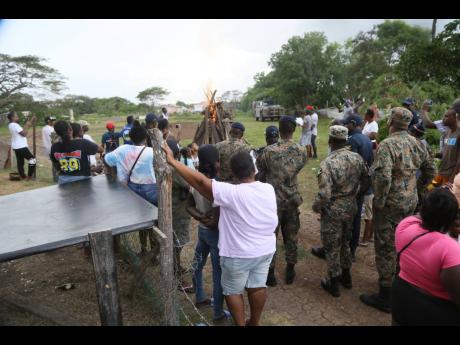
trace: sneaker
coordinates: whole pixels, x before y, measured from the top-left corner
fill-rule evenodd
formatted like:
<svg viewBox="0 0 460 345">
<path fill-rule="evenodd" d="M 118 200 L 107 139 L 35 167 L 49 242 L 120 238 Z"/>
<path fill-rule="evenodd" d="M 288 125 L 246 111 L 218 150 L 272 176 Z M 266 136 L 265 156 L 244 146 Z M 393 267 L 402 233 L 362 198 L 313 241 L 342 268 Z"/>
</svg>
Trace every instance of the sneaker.
<svg viewBox="0 0 460 345">
<path fill-rule="evenodd" d="M 232 319 L 231 313 L 227 310 L 223 310 L 223 315 L 218 318 L 213 319 L 213 324 L 216 325 L 223 326 L 221 325 L 229 324 L 229 323 Z"/>
</svg>

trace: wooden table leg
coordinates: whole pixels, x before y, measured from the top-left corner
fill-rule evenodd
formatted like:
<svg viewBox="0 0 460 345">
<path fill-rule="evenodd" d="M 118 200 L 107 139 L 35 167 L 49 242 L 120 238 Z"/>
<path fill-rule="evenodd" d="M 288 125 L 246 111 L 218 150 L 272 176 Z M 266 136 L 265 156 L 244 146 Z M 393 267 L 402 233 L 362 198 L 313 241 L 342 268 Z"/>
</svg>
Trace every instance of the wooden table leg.
<svg viewBox="0 0 460 345">
<path fill-rule="evenodd" d="M 100 313 L 101 326 L 122 326 L 122 315 L 120 303 L 116 265 L 114 250 L 114 240 L 111 231 L 107 231 L 88 234 L 90 243 L 95 276 L 96 288 Z"/>
</svg>

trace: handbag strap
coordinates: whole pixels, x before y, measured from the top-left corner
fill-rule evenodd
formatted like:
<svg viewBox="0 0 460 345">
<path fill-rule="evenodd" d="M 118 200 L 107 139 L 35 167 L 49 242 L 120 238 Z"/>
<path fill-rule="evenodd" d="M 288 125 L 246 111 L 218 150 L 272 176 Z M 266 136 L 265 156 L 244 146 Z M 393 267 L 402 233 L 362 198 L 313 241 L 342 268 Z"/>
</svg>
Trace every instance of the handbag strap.
<svg viewBox="0 0 460 345">
<path fill-rule="evenodd" d="M 133 170 L 139 159 L 146 147 L 144 146 L 139 154 L 136 159 L 130 170 L 129 174 L 128 175 L 127 182 L 130 183 L 130 178 L 132 174 Z"/>
<path fill-rule="evenodd" d="M 399 265 L 401 255 L 414 241 L 423 236 L 432 232 L 428 231 L 426 232 L 425 232 L 416 236 L 407 244 L 397 253 L 397 260 L 396 264 L 397 264 L 396 270 L 397 272 L 395 273 L 399 274 L 400 268 L 400 263 Z"/>
</svg>

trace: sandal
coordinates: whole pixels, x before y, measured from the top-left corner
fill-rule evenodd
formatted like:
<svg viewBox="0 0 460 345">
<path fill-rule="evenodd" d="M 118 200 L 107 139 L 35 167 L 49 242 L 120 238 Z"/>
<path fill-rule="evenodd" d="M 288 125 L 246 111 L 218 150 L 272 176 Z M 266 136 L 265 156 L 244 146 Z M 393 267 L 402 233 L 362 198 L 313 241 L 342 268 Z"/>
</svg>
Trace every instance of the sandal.
<svg viewBox="0 0 460 345">
<path fill-rule="evenodd" d="M 212 305 L 212 301 L 210 299 L 206 299 L 200 302 L 196 302 L 195 304 L 195 307 L 199 309 L 203 307 L 210 306 Z"/>
</svg>

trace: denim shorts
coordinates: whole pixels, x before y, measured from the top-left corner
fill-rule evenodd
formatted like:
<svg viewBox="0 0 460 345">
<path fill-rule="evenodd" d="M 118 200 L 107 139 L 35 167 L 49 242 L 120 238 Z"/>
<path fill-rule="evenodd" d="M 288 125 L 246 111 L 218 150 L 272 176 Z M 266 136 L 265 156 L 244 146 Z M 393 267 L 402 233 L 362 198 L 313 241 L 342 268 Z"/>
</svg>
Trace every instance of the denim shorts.
<svg viewBox="0 0 460 345">
<path fill-rule="evenodd" d="M 229 295 L 242 294 L 246 288 L 262 288 L 266 287 L 266 283 L 269 267 L 274 253 L 273 253 L 259 257 L 253 258 L 242 258 L 220 257 L 220 263 L 222 271 L 221 283 L 223 291 L 223 295 Z"/>
</svg>

